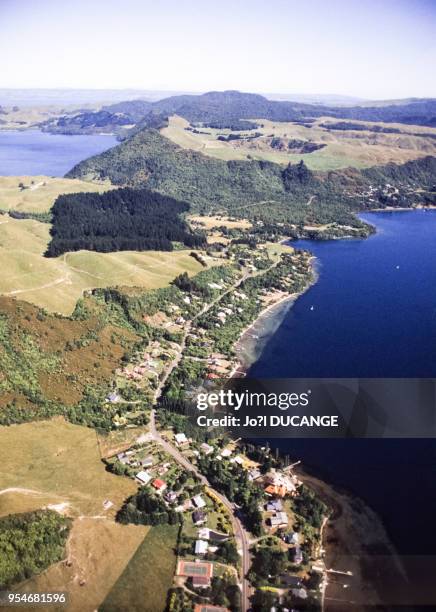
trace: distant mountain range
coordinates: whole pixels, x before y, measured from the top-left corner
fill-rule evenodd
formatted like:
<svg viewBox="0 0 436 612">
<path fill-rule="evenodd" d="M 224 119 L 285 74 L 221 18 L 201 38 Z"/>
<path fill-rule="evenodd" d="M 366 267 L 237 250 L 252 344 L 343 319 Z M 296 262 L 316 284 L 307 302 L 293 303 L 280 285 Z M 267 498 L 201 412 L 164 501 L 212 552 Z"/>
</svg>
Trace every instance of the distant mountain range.
<svg viewBox="0 0 436 612">
<path fill-rule="evenodd" d="M 309 104 L 338 105 L 353 105 L 362 104 L 368 102 L 367 99 L 351 96 L 335 94 L 307 94 L 297 93 L 291 94 L 269 93 L 263 93 L 264 96 L 271 100 L 286 101 L 291 101 Z"/>
<path fill-rule="evenodd" d="M 139 100 L 122 101 L 104 106 L 101 110 L 70 113 L 50 120 L 41 126 L 49 132 L 75 133 L 111 131 L 119 132 L 120 126 L 147 126 L 150 119 L 154 127 L 158 116 L 162 120 L 170 115 L 177 114 L 194 124 L 237 130 L 255 128 L 256 124 L 250 124 L 247 120 L 266 119 L 274 121 L 307 121 L 322 116 L 344 119 L 380 122 L 394 122 L 417 125 L 436 126 L 436 99 L 409 99 L 403 102 L 397 100 L 385 105 L 378 103 L 355 106 L 331 106 L 284 100 L 271 100 L 259 94 L 245 93 L 232 91 L 210 92 L 200 95 L 187 94 L 172 96 L 157 101 Z"/>
<path fill-rule="evenodd" d="M 0 105 L 7 106 L 13 106 L 15 105 L 23 107 L 40 106 L 73 106 L 77 107 L 84 106 L 92 106 L 95 108 L 114 103 L 126 100 L 143 99 L 154 101 L 170 96 L 188 92 L 133 89 L 90 89 L 56 88 L 26 89 L 0 88 Z"/>
</svg>

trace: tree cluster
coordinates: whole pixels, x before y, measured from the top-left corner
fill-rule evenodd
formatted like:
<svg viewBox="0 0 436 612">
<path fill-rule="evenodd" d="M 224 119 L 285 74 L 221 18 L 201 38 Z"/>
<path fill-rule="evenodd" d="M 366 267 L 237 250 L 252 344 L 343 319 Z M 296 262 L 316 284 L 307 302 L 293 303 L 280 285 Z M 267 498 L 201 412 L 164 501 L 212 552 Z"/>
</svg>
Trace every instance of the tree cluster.
<svg viewBox="0 0 436 612">
<path fill-rule="evenodd" d="M 71 521 L 56 512 L 48 510 L 39 510 L 34 512 L 6 516 L 0 519 L 0 588 L 7 588 L 14 584 L 41 572 L 63 558 Z"/>
<path fill-rule="evenodd" d="M 182 516 L 173 510 L 168 508 L 162 498 L 152 493 L 148 487 L 141 487 L 136 494 L 130 497 L 122 507 L 117 514 L 117 521 L 125 524 L 129 523 L 147 525 L 153 525 L 168 524 L 175 525 L 183 520 Z"/>
<path fill-rule="evenodd" d="M 204 245 L 204 234 L 192 233 L 180 215 L 188 210 L 188 204 L 149 190 L 126 189 L 111 190 L 102 194 L 94 193 L 79 193 L 59 196 L 52 209 L 52 238 L 45 256 L 54 257 L 66 252 L 84 249 L 105 252 L 125 250 L 161 250 L 168 251 L 173 249 L 173 240 L 191 247 Z"/>
</svg>

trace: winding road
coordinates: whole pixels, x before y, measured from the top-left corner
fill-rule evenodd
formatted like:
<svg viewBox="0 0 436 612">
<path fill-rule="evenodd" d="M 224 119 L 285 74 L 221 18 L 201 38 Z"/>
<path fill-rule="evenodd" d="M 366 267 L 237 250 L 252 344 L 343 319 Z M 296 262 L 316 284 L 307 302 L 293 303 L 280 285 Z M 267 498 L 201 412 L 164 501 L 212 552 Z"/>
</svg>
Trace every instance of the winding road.
<svg viewBox="0 0 436 612">
<path fill-rule="evenodd" d="M 238 543 L 238 548 L 240 552 L 242 561 L 242 575 L 240 585 L 242 596 L 242 612 L 247 612 L 250 606 L 251 587 L 246 577 L 250 568 L 250 540 L 247 532 L 239 519 L 235 516 L 233 504 L 223 495 L 211 487 L 206 477 L 198 471 L 198 469 L 175 447 L 162 437 L 156 428 L 155 413 L 155 409 L 152 409 L 150 416 L 150 433 L 152 438 L 163 447 L 165 451 L 169 454 L 181 465 L 187 470 L 193 472 L 198 477 L 202 484 L 206 486 L 213 491 L 216 496 L 227 509 L 230 515 L 235 536 Z"/>
<path fill-rule="evenodd" d="M 157 430 L 155 418 L 156 411 L 153 407 L 150 416 L 150 435 L 157 442 L 181 465 L 187 470 L 193 472 L 205 486 L 209 487 L 229 512 L 231 518 L 233 529 L 241 556 L 242 564 L 242 575 L 240 585 L 242 596 L 242 612 L 246 612 L 250 607 L 251 588 L 247 576 L 251 564 L 250 557 L 250 538 L 241 521 L 235 514 L 235 507 L 226 497 L 211 487 L 207 479 L 180 451 L 161 436 Z M 186 323 L 179 349 L 164 373 L 154 394 L 154 405 L 157 402 L 171 373 L 181 360 L 186 344 L 186 340 L 194 321 L 207 312 L 225 296 L 233 291 L 243 283 L 249 277 L 264 274 L 279 264 L 279 258 L 267 269 L 254 272 L 246 272 L 224 292 L 208 303 Z"/>
</svg>

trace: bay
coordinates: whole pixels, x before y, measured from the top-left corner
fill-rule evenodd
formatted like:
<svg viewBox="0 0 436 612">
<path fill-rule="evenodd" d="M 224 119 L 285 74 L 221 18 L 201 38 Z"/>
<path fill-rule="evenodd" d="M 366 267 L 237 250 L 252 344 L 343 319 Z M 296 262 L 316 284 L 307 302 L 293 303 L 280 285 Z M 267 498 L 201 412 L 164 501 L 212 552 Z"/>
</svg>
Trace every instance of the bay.
<svg viewBox="0 0 436 612">
<path fill-rule="evenodd" d="M 77 135 L 73 136 L 45 133 L 39 130 L 5 130 L 0 132 L 0 176 L 22 176 L 41 175 L 57 177 L 62 177 L 75 165 L 85 159 L 102 152 L 118 144 L 116 138 L 111 135 Z"/>
<path fill-rule="evenodd" d="M 299 241 L 292 245 L 310 250 L 317 258 L 318 280 L 289 310 L 247 375 L 258 378 L 291 377 L 436 377 L 436 210 L 417 210 L 366 214 L 361 217 L 377 227 L 377 233 L 366 240 L 343 240 L 323 242 Z M 436 547 L 436 530 L 432 527 L 436 510 L 436 440 L 283 440 L 273 439 L 270 444 L 302 460 L 304 464 L 332 483 L 343 487 L 360 497 L 380 515 L 397 549 L 404 554 L 433 554 Z M 422 537 L 407 537 L 408 529 L 420 525 Z"/>
</svg>

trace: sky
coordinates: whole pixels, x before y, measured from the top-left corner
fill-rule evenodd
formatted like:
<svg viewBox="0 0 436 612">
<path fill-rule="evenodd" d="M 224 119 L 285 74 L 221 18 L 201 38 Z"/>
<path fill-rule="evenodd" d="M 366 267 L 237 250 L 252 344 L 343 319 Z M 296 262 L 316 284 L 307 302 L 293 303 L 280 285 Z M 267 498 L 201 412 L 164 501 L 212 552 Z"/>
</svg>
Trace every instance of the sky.
<svg viewBox="0 0 436 612">
<path fill-rule="evenodd" d="M 230 89 L 255 92 L 347 95 L 370 99 L 391 99 L 409 97 L 436 97 L 436 0 L 95 0 L 0 0 L 0 88 L 70 88 L 175 90 L 196 92 Z"/>
</svg>

